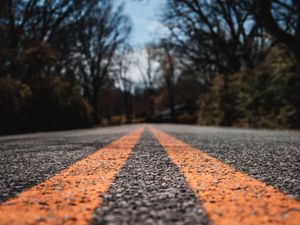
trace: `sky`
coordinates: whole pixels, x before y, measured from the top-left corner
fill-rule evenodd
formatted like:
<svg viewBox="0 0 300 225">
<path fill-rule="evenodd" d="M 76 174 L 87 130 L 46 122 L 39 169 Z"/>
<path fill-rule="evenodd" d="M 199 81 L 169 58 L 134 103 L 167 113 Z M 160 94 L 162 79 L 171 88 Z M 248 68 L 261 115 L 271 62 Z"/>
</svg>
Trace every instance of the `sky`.
<svg viewBox="0 0 300 225">
<path fill-rule="evenodd" d="M 137 82 L 141 82 L 142 78 L 141 72 L 141 68 L 145 68 L 147 63 L 146 56 L 145 45 L 153 40 L 157 40 L 167 34 L 167 30 L 159 21 L 159 15 L 164 5 L 164 0 L 119 0 L 125 3 L 124 13 L 128 15 L 132 21 L 133 27 L 131 35 L 130 42 L 134 49 L 134 51 L 130 57 L 135 61 L 139 63 L 140 67 L 138 67 L 134 62 L 129 68 L 128 77 Z"/>
<path fill-rule="evenodd" d="M 136 0 L 123 0 L 125 3 L 125 7 L 124 11 L 130 18 L 133 24 L 133 28 L 131 36 L 131 44 L 137 47 L 137 46 L 141 47 L 152 40 L 157 38 L 166 32 L 166 30 L 163 26 L 159 21 L 159 15 L 161 10 L 164 5 L 164 0 L 144 0 L 140 1 Z"/>
</svg>

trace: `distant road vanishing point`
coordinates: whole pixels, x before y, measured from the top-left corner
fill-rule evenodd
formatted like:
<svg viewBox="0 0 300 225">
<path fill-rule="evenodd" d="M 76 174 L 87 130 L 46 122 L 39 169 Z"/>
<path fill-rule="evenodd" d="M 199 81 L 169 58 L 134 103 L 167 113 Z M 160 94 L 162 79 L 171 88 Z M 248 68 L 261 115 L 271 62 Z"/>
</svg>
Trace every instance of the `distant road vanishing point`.
<svg viewBox="0 0 300 225">
<path fill-rule="evenodd" d="M 150 224 L 164 224 L 189 225 L 193 224 L 218 225 L 300 225 L 300 132 L 225 128 L 162 124 L 142 124 L 80 130 L 29 134 L 0 137 L 0 225 L 67 224 Z"/>
</svg>

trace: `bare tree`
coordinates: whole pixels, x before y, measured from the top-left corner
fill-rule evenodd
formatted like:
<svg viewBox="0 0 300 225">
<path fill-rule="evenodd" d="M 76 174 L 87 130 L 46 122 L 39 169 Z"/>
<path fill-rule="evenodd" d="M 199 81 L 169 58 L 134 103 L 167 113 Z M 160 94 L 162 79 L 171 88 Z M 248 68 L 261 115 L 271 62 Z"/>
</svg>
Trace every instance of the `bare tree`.
<svg viewBox="0 0 300 225">
<path fill-rule="evenodd" d="M 126 116 L 126 123 L 132 123 L 133 117 L 133 97 L 132 99 L 134 83 L 129 76 L 129 68 L 133 63 L 132 59 L 131 58 L 132 49 L 129 45 L 124 45 L 116 55 L 115 60 L 114 71 L 116 82 L 116 83 L 121 90 L 122 94 L 124 107 Z"/>
<path fill-rule="evenodd" d="M 55 71 L 57 76 L 66 69 L 61 68 L 69 64 L 65 62 L 71 55 L 72 50 L 75 45 L 75 38 L 80 30 L 78 26 L 90 8 L 94 8 L 100 0 L 94 0 L 87 2 L 82 0 L 66 1 L 61 0 L 55 1 L 30 0 L 28 1 L 14 0 L 16 1 L 3 1 L 3 8 L 1 3 L 1 9 L 0 26 L 2 30 L 1 37 L 4 46 L 0 59 L 3 66 L 0 72 L 6 74 L 23 79 L 31 78 L 35 75 L 47 74 L 50 69 L 49 67 L 53 67 L 53 63 L 47 63 L 53 59 L 55 61 Z M 33 61 L 32 57 L 39 55 L 40 53 L 43 57 L 36 57 Z"/>
<path fill-rule="evenodd" d="M 162 20 L 167 27 L 169 27 L 175 42 L 178 46 L 180 53 L 185 55 L 185 59 L 189 60 L 194 68 L 196 67 L 200 70 L 213 70 L 217 73 L 227 74 L 235 72 L 239 70 L 243 67 L 252 67 L 254 62 L 260 53 L 260 47 L 263 43 L 262 41 L 263 37 L 255 23 L 250 13 L 242 9 L 236 0 L 230 1 L 215 0 L 211 1 L 205 0 L 197 0 L 193 1 L 185 0 L 169 0 Z M 261 38 L 255 39 L 255 37 L 260 34 Z"/>
<path fill-rule="evenodd" d="M 151 81 L 151 86 L 154 87 L 154 78 L 158 78 L 162 81 L 161 88 L 166 89 L 168 106 L 170 109 L 170 116 L 171 120 L 175 121 L 175 94 L 176 72 L 176 68 L 174 60 L 174 47 L 172 43 L 165 39 L 161 39 L 159 43 L 156 44 L 152 43 L 150 49 L 148 46 L 148 50 L 151 57 L 148 57 L 149 63 L 151 63 L 151 67 L 147 66 L 148 74 L 144 75 L 147 84 L 147 82 Z M 153 68 L 153 62 L 158 62 L 156 68 Z M 157 75 L 155 77 L 151 75 L 154 71 Z M 154 70 L 151 72 L 152 68 Z"/>
<path fill-rule="evenodd" d="M 155 46 L 151 44 L 148 44 L 145 49 L 146 58 L 146 62 L 143 66 L 143 62 L 137 61 L 137 65 L 139 69 L 142 79 L 144 87 L 146 91 L 147 107 L 147 116 L 148 118 L 154 116 L 155 110 L 154 104 L 155 96 L 155 86 L 154 81 L 156 72 L 158 68 L 158 63 L 156 58 L 155 60 Z"/>
<path fill-rule="evenodd" d="M 190 71 L 199 77 L 201 84 L 209 86 L 212 79 L 217 75 L 222 74 L 224 78 L 223 92 L 222 99 L 224 115 L 223 125 L 230 125 L 231 108 L 228 89 L 229 75 L 237 72 L 243 69 L 253 68 L 254 64 L 261 58 L 263 54 L 262 49 L 268 44 L 265 40 L 266 36 L 263 29 L 259 28 L 251 13 L 243 8 L 240 4 L 238 0 L 227 1 L 219 0 L 197 0 L 193 1 L 185 0 L 168 0 L 166 9 L 162 21 L 171 31 L 172 40 L 176 47 L 177 56 L 179 56 L 182 65 L 186 68 L 185 71 Z"/>
<path fill-rule="evenodd" d="M 175 121 L 175 82 L 174 63 L 173 58 L 171 54 L 171 51 L 170 44 L 165 41 L 162 41 L 162 47 L 164 51 L 164 53 L 163 60 L 161 65 L 163 70 L 163 75 L 165 82 L 168 95 L 168 99 L 170 111 L 170 114 L 172 121 Z"/>
<path fill-rule="evenodd" d="M 245 1 L 241 1 L 240 3 L 245 9 L 254 16 L 256 21 L 258 25 L 264 28 L 280 43 L 282 43 L 288 47 L 291 52 L 293 52 L 296 57 L 298 62 L 300 63 L 300 0 L 247 0 Z"/>
<path fill-rule="evenodd" d="M 100 121 L 99 114 L 99 95 L 102 90 L 111 80 L 109 76 L 113 56 L 120 45 L 127 39 L 131 29 L 131 24 L 129 20 L 123 13 L 122 5 L 116 8 L 113 1 L 107 0 L 93 0 L 89 1 L 79 0 L 66 1 L 62 0 L 53 1 L 33 0 L 26 1 L 17 0 L 13 1 L 4 1 L 0 13 L 1 46 L 0 61 L 1 65 L 0 76 L 12 76 L 29 82 L 33 79 L 39 79 L 46 76 L 53 76 L 70 77 L 75 83 L 79 80 L 80 85 L 83 88 L 84 96 L 93 107 L 95 114 L 94 122 L 98 123 Z"/>
<path fill-rule="evenodd" d="M 84 22 L 88 26 L 85 26 L 79 35 L 79 40 L 77 45 L 80 50 L 80 54 L 78 56 L 78 73 L 84 92 L 85 97 L 89 100 L 95 112 L 94 122 L 99 123 L 101 119 L 99 117 L 100 113 L 99 102 L 99 94 L 110 80 L 111 69 L 113 65 L 113 58 L 117 50 L 127 39 L 131 29 L 131 25 L 129 19 L 122 14 L 122 6 L 115 10 L 114 10 L 111 1 L 106 0 L 100 2 L 95 8 L 91 10 L 90 15 Z"/>
</svg>

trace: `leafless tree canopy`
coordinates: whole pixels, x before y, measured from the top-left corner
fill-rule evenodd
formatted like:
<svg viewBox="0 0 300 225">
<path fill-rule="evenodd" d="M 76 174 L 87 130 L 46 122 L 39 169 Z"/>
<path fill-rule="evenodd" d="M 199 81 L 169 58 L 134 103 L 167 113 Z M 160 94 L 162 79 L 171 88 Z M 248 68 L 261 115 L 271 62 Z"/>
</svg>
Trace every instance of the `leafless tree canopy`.
<svg viewBox="0 0 300 225">
<path fill-rule="evenodd" d="M 92 106 L 95 112 L 94 122 L 99 122 L 99 96 L 105 87 L 110 84 L 113 78 L 110 71 L 115 53 L 120 46 L 127 41 L 128 36 L 131 30 L 131 24 L 127 16 L 122 13 L 123 9 L 120 5 L 117 9 L 113 1 L 107 0 L 92 0 L 88 1 L 78 0 L 67 1 L 63 0 L 52 1 L 36 0 L 17 0 L 13 1 L 1 1 L 0 34 L 1 45 L 0 62 L 1 66 L 0 77 L 12 77 L 28 81 L 45 77 L 58 76 L 64 78 L 68 77 L 76 81 L 82 89 L 84 97 Z"/>
</svg>

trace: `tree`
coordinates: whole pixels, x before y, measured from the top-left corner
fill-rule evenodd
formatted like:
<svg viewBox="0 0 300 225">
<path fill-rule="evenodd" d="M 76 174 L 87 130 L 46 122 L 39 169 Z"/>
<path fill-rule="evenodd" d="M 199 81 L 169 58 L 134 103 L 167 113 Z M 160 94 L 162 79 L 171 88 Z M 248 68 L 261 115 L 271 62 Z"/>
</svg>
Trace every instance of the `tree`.
<svg viewBox="0 0 300 225">
<path fill-rule="evenodd" d="M 154 97 L 155 91 L 155 83 L 154 85 L 155 74 L 159 66 L 157 61 L 155 58 L 155 45 L 153 44 L 149 44 L 145 47 L 146 61 L 145 65 L 143 65 L 143 62 L 139 61 L 137 63 L 142 79 L 143 84 L 146 91 L 147 111 L 147 117 L 149 118 L 154 116 L 155 110 L 154 100 L 155 96 Z"/>
<path fill-rule="evenodd" d="M 134 83 L 129 77 L 129 67 L 133 62 L 130 57 L 131 52 L 132 54 L 132 49 L 129 45 L 124 45 L 120 50 L 116 56 L 115 59 L 115 67 L 114 71 L 116 82 L 122 93 L 123 101 L 126 117 L 126 123 L 132 123 L 133 115 L 133 101 L 132 96 Z"/>
<path fill-rule="evenodd" d="M 117 50 L 127 39 L 131 30 L 131 25 L 128 17 L 123 15 L 121 6 L 116 10 L 113 9 L 112 1 L 106 0 L 100 2 L 97 6 L 91 10 L 88 17 L 82 22 L 87 25 L 81 31 L 77 45 L 80 52 L 77 57 L 78 66 L 77 72 L 84 91 L 84 95 L 89 101 L 95 112 L 94 122 L 99 123 L 101 119 L 100 117 L 99 98 L 100 93 L 111 79 L 112 75 L 111 69 L 113 65 L 113 58 Z"/>
<path fill-rule="evenodd" d="M 174 61 L 171 52 L 170 44 L 163 40 L 161 44 L 164 51 L 163 60 L 161 63 L 162 68 L 163 72 L 163 76 L 164 78 L 168 96 L 168 100 L 170 111 L 171 120 L 175 122 L 175 82 Z"/>
<path fill-rule="evenodd" d="M 300 63 L 300 0 L 247 0 L 240 3 L 249 13 L 253 14 L 258 25 L 266 29 L 278 42 L 282 43 L 288 47 L 290 51 L 294 54 L 297 59 L 298 63 Z"/>
<path fill-rule="evenodd" d="M 39 0 L 2 0 L 0 8 L 0 79 L 4 79 L 3 83 L 11 79 L 11 84 L 20 83 L 28 86 L 31 94 L 27 103 L 32 105 L 25 107 L 29 115 L 47 110 L 53 118 L 67 118 L 63 121 L 76 120 L 82 115 L 81 111 L 95 112 L 93 121 L 96 123 L 100 122 L 101 106 L 101 97 L 104 92 L 114 88 L 114 78 L 111 70 L 115 53 L 128 37 L 132 25 L 122 10 L 122 4 L 118 7 L 114 5 L 115 1 L 107 0 L 74 0 L 70 1 L 62 0 L 49 1 Z M 33 117 L 36 122 L 36 129 L 45 129 L 40 125 L 47 120 L 42 115 L 39 121 Z M 58 122 L 57 128 L 71 128 L 63 125 L 62 121 Z M 9 98 L 16 96 L 12 89 L 6 88 L 12 92 Z M 6 101 L 14 105 L 14 99 Z M 1 105 L 0 112 L 5 107 Z M 73 114 L 66 117 L 68 113 Z M 73 128 L 74 123 L 70 122 Z M 73 115 L 78 115 L 77 119 Z M 80 123 L 78 119 L 77 125 Z"/>
<path fill-rule="evenodd" d="M 166 11 L 163 16 L 163 22 L 170 30 L 174 41 L 177 45 L 178 49 L 184 56 L 185 64 L 204 72 L 211 70 L 215 73 L 227 74 L 236 72 L 243 67 L 252 67 L 260 52 L 261 45 L 263 45 L 263 35 L 256 25 L 250 13 L 241 7 L 236 0 L 231 1 L 213 0 L 214 1 L 202 0 L 191 1 L 185 0 L 168 0 Z M 261 38 L 256 38 L 258 36 Z"/>
<path fill-rule="evenodd" d="M 216 75 L 224 74 L 223 100 L 224 116 L 223 125 L 231 125 L 231 107 L 228 86 L 229 76 L 243 69 L 249 69 L 253 67 L 258 59 L 262 57 L 263 53 L 262 48 L 268 44 L 265 40 L 266 38 L 264 31 L 257 26 L 250 12 L 244 10 L 237 0 L 228 1 L 218 0 L 197 0 L 193 1 L 185 0 L 168 0 L 166 10 L 162 20 L 166 26 L 170 29 L 171 33 L 178 57 L 185 68 L 184 70 L 193 73 L 198 76 L 203 88 L 209 88 L 212 80 Z"/>
<path fill-rule="evenodd" d="M 9 75 L 19 79 L 30 80 L 36 76 L 49 75 L 49 71 L 55 71 L 57 75 L 66 70 L 62 65 L 66 68 L 67 63 L 65 63 L 71 55 L 72 49 L 75 44 L 76 33 L 80 32 L 78 25 L 80 21 L 84 18 L 89 8 L 93 8 L 100 0 L 93 0 L 88 3 L 82 0 L 66 1 L 62 0 L 54 1 L 31 0 L 27 1 L 16 0 L 14 1 L 4 1 L 4 6 L 1 12 L 0 24 L 1 34 L 2 51 L 0 57 L 2 67 L 0 76 L 5 76 Z M 31 56 L 41 52 L 44 56 L 40 60 L 37 68 L 37 63 L 29 60 Z M 55 65 L 49 64 L 49 60 L 42 59 L 55 59 Z M 24 65 L 27 68 L 24 71 Z"/>
</svg>

